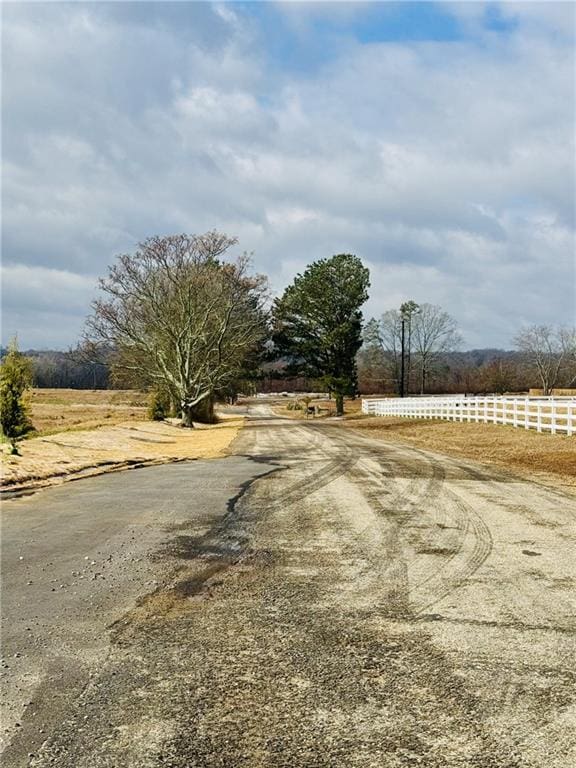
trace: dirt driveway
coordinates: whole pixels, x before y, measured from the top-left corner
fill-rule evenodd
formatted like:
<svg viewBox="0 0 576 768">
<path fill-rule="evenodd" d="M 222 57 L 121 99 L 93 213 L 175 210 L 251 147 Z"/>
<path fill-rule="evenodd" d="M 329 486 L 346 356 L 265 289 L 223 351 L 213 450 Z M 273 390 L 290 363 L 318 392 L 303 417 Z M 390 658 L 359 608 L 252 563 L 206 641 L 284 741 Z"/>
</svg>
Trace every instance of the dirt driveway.
<svg viewBox="0 0 576 768">
<path fill-rule="evenodd" d="M 156 569 L 157 589 L 142 587 L 142 596 L 112 624 L 107 652 L 91 663 L 80 691 L 68 699 L 62 694 L 61 712 L 31 755 L 5 764 L 78 768 L 170 766 L 174 768 L 250 767 L 345 767 L 505 768 L 515 766 L 566 768 L 576 763 L 575 645 L 575 499 L 469 462 L 369 439 L 327 423 L 304 424 L 269 418 L 261 407 L 235 444 L 237 458 L 217 462 L 223 477 L 227 461 L 245 460 L 261 468 L 262 477 L 248 480 L 227 506 L 206 501 L 200 526 L 197 506 L 179 506 L 166 528 L 162 503 L 156 519 L 165 533 L 150 551 L 145 572 Z M 37 691 L 51 684 L 41 669 L 23 717 L 23 726 L 33 728 Z"/>
</svg>

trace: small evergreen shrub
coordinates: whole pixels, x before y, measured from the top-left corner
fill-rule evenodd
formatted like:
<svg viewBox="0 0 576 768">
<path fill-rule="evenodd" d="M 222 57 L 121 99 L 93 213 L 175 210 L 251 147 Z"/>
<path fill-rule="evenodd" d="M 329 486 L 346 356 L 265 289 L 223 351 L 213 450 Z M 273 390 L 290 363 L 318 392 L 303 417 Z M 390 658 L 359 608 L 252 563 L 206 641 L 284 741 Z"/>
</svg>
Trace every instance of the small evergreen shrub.
<svg viewBox="0 0 576 768">
<path fill-rule="evenodd" d="M 11 443 L 11 454 L 18 455 L 17 440 L 34 429 L 29 417 L 28 407 L 25 398 L 25 394 L 32 384 L 32 362 L 18 351 L 16 338 L 10 344 L 9 350 L 0 367 L 0 426 L 3 434 Z"/>
</svg>

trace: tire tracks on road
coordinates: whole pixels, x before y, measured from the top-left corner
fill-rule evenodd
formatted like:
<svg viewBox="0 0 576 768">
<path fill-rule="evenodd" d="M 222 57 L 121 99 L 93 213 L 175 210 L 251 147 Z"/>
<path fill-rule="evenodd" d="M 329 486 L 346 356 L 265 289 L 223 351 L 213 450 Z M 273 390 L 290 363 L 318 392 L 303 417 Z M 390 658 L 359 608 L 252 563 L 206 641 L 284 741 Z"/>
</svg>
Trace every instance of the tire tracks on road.
<svg viewBox="0 0 576 768">
<path fill-rule="evenodd" d="M 446 471 L 442 462 L 429 454 L 414 448 L 394 447 L 394 451 L 357 437 L 350 439 L 334 432 L 338 428 L 328 427 L 330 437 L 337 442 L 347 444 L 357 452 L 358 458 L 354 470 L 348 473 L 351 480 L 356 483 L 372 508 L 384 519 L 397 521 L 399 539 L 406 539 L 406 531 L 420 516 L 447 517 L 460 534 L 458 545 L 454 552 L 437 563 L 431 562 L 426 567 L 426 572 L 408 587 L 409 611 L 416 615 L 428 610 L 462 584 L 487 560 L 492 548 L 492 538 L 488 527 L 475 510 L 446 485 Z M 397 467 L 404 468 L 406 464 L 415 478 L 407 487 L 396 492 L 389 493 L 384 478 L 395 476 Z M 370 471 L 369 461 L 379 463 L 381 472 Z M 410 557 L 407 566 L 410 573 Z"/>
</svg>

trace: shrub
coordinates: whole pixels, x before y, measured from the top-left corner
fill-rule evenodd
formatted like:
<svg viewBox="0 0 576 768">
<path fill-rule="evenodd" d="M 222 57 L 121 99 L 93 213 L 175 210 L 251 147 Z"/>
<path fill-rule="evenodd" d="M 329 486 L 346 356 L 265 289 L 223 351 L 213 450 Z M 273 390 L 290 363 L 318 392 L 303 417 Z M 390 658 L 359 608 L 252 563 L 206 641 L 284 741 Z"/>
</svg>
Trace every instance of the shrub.
<svg viewBox="0 0 576 768">
<path fill-rule="evenodd" d="M 10 441 L 12 454 L 18 455 L 17 440 L 33 429 L 25 400 L 25 394 L 32 384 L 32 362 L 18 351 L 16 338 L 11 343 L 7 354 L 2 363 L 0 370 L 0 425 L 4 436 Z"/>
<path fill-rule="evenodd" d="M 156 421 L 163 421 L 170 413 L 170 398 L 168 394 L 161 390 L 154 390 L 151 395 L 148 410 L 148 419 Z"/>
</svg>

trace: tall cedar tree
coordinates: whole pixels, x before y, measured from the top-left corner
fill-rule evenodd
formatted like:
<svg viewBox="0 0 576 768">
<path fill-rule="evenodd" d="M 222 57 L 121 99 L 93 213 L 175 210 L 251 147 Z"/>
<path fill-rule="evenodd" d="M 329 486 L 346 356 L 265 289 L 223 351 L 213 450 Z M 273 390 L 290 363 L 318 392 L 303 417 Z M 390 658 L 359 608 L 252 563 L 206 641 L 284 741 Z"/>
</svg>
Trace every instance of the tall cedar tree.
<svg viewBox="0 0 576 768">
<path fill-rule="evenodd" d="M 368 298 L 369 272 L 358 257 L 351 254 L 339 254 L 327 259 L 318 260 L 306 268 L 303 274 L 299 274 L 274 305 L 274 343 L 278 355 L 288 360 L 290 373 L 318 378 L 335 395 L 337 416 L 343 414 L 344 396 L 357 393 L 356 355 L 362 343 L 362 318 L 361 307 Z"/>
<path fill-rule="evenodd" d="M 24 397 L 26 392 L 32 385 L 32 365 L 30 360 L 18 351 L 16 339 L 10 345 L 8 353 L 5 357 L 0 368 L 0 423 L 3 435 L 11 441 L 11 454 L 18 454 L 17 443 L 18 439 L 33 429 L 28 413 L 28 409 Z"/>
</svg>

